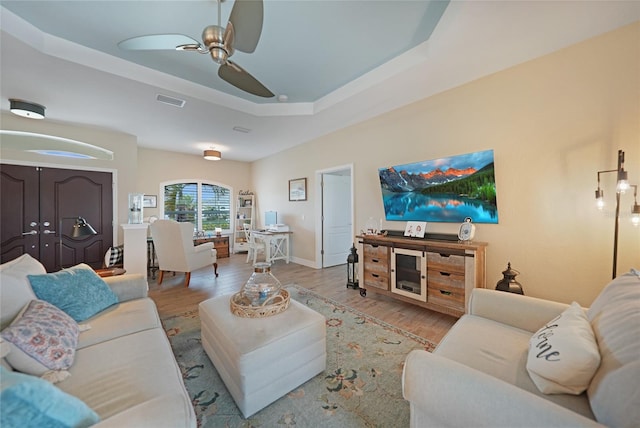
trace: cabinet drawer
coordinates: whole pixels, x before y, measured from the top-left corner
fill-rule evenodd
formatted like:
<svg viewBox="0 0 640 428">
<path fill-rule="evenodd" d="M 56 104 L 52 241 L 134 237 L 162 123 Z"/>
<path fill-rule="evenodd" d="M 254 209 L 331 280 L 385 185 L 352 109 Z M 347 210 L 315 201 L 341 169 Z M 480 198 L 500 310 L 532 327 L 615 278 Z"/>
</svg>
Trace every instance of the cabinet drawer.
<svg viewBox="0 0 640 428">
<path fill-rule="evenodd" d="M 370 271 L 378 273 L 382 273 L 388 276 L 389 268 L 388 259 L 377 259 L 373 259 L 365 260 L 364 267 L 365 271 Z"/>
<path fill-rule="evenodd" d="M 388 273 L 381 273 L 373 272 L 365 270 L 364 275 L 364 288 L 369 287 L 373 287 L 386 290 L 389 290 L 389 278 Z"/>
<path fill-rule="evenodd" d="M 436 287 L 441 285 L 443 286 L 461 289 L 464 291 L 465 287 L 465 278 L 464 274 L 459 273 L 455 273 L 445 272 L 434 270 L 428 269 L 427 277 L 428 281 L 429 287 L 434 286 Z"/>
<path fill-rule="evenodd" d="M 389 247 L 379 245 L 367 244 L 363 244 L 364 256 L 365 261 L 369 258 L 379 259 L 384 260 L 388 260 L 389 254 Z"/>
<path fill-rule="evenodd" d="M 439 271 L 452 273 L 457 272 L 464 274 L 465 270 L 465 255 L 459 255 L 446 253 L 432 252 L 427 252 L 427 266 L 429 270 L 433 269 Z"/>
<path fill-rule="evenodd" d="M 433 285 L 429 284 L 428 289 L 428 296 L 427 301 L 431 303 L 457 309 L 464 311 L 465 297 L 465 293 L 464 288 L 451 287 L 444 285 Z"/>
</svg>

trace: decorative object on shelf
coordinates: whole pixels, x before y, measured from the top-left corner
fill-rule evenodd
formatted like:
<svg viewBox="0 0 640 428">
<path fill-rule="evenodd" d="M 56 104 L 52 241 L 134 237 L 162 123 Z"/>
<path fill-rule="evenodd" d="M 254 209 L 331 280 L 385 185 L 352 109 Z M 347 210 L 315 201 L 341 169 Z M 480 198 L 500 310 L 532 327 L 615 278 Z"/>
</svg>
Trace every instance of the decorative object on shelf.
<svg viewBox="0 0 640 428">
<path fill-rule="evenodd" d="M 632 215 L 632 221 L 635 225 L 640 224 L 640 207 L 637 203 L 637 185 L 629 185 L 628 180 L 628 173 L 624 169 L 625 152 L 618 149 L 618 163 L 616 169 L 597 171 L 598 188 L 595 192 L 598 209 L 602 210 L 605 206 L 604 199 L 604 193 L 600 186 L 600 175 L 606 173 L 617 172 L 615 219 L 614 234 L 613 257 L 612 278 L 615 279 L 617 274 L 617 262 L 618 240 L 620 209 L 620 200 L 621 194 L 625 193 L 630 187 L 634 187 L 634 204 L 631 211 Z"/>
<path fill-rule="evenodd" d="M 204 150 L 203 156 L 205 160 L 210 160 L 214 161 L 221 160 L 221 152 L 216 150 Z"/>
<path fill-rule="evenodd" d="M 251 196 L 255 194 L 251 191 L 247 190 L 240 190 L 239 193 L 240 196 Z"/>
<path fill-rule="evenodd" d="M 254 271 L 249 279 L 238 293 L 234 294 L 230 300 L 230 309 L 233 314 L 241 317 L 256 318 L 274 315 L 287 309 L 290 301 L 288 292 L 282 288 L 281 284 L 271 272 L 270 263 L 261 262 L 254 265 Z"/>
<path fill-rule="evenodd" d="M 63 234 L 62 232 L 63 220 L 71 219 L 75 220 L 71 234 L 71 238 L 76 238 L 93 235 L 97 235 L 97 233 L 93 227 L 82 217 L 61 217 L 59 221 L 59 265 L 61 270 L 63 267 L 62 255 L 63 245 Z"/>
<path fill-rule="evenodd" d="M 425 234 L 425 230 L 426 228 L 427 222 L 413 221 L 408 221 L 404 232 L 404 236 L 410 237 L 414 237 L 423 238 Z"/>
<path fill-rule="evenodd" d="M 10 103 L 10 110 L 12 113 L 22 117 L 34 119 L 44 119 L 45 115 L 45 107 L 39 104 L 34 103 L 26 101 L 15 99 L 9 99 Z"/>
<path fill-rule="evenodd" d="M 464 221 L 460 226 L 458 234 L 458 239 L 461 241 L 471 241 L 475 234 L 475 225 L 472 224 L 472 217 L 466 217 Z"/>
<path fill-rule="evenodd" d="M 129 213 L 128 224 L 143 224 L 143 201 L 144 195 L 141 193 L 129 193 L 128 197 L 129 205 Z"/>
<path fill-rule="evenodd" d="M 359 289 L 358 272 L 358 265 L 359 259 L 355 245 L 354 243 L 347 258 L 347 288 Z"/>
<path fill-rule="evenodd" d="M 156 208 L 157 206 L 157 195 L 143 195 L 143 207 L 146 208 Z"/>
<path fill-rule="evenodd" d="M 306 190 L 306 186 L 307 178 L 301 178 L 289 180 L 289 201 L 307 201 Z"/>
<path fill-rule="evenodd" d="M 524 295 L 524 293 L 521 284 L 514 279 L 520 272 L 517 271 L 511 268 L 510 262 L 509 262 L 506 270 L 502 272 L 504 277 L 498 282 L 496 286 L 496 290 L 514 293 Z"/>
</svg>

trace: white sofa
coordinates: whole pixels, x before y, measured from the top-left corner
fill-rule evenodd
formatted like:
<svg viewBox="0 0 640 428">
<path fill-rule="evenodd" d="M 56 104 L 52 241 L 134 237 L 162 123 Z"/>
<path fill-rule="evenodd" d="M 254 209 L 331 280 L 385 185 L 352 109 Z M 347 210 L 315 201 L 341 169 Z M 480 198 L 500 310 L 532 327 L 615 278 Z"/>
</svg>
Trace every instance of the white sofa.
<svg viewBox="0 0 640 428">
<path fill-rule="evenodd" d="M 147 295 L 147 283 L 141 275 L 123 275 L 103 279 L 118 298 L 119 302 L 83 322 L 91 327 L 79 334 L 74 363 L 68 370 L 70 376 L 55 384 L 57 388 L 79 399 L 96 412 L 100 419 L 95 427 L 196 427 L 196 419 L 190 398 L 183 383 L 182 376 L 159 318 L 155 304 Z M 26 304 L 36 298 L 27 276 L 44 274 L 45 270 L 38 261 L 26 254 L 0 266 L 0 293 L 2 330 L 8 326 Z M 11 370 L 6 353 L 8 342 L 4 341 L 2 366 Z"/>
<path fill-rule="evenodd" d="M 527 367 L 530 339 L 543 326 L 567 309 L 568 305 L 530 297 L 486 289 L 474 289 L 469 304 L 469 313 L 460 318 L 433 352 L 413 351 L 407 356 L 403 376 L 403 394 L 410 403 L 412 427 L 559 427 L 580 426 L 639 427 L 640 420 L 640 272 L 634 270 L 610 282 L 586 312 L 586 323 L 594 334 L 595 346 L 600 355 L 600 363 L 591 379 L 587 381 L 586 391 L 578 395 L 541 393 L 529 374 Z"/>
</svg>

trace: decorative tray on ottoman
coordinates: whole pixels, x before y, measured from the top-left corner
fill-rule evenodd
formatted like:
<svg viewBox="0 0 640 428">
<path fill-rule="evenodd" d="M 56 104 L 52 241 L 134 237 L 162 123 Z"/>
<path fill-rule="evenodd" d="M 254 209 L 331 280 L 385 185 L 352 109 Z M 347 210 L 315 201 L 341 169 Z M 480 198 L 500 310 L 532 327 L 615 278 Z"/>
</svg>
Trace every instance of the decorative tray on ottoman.
<svg viewBox="0 0 640 428">
<path fill-rule="evenodd" d="M 251 318 L 259 318 L 266 317 L 278 314 L 284 311 L 289 307 L 290 299 L 288 291 L 282 288 L 279 292 L 263 302 L 261 306 L 254 306 L 250 304 L 250 301 L 239 292 L 233 295 L 230 300 L 230 309 L 233 314 L 240 317 Z"/>
</svg>

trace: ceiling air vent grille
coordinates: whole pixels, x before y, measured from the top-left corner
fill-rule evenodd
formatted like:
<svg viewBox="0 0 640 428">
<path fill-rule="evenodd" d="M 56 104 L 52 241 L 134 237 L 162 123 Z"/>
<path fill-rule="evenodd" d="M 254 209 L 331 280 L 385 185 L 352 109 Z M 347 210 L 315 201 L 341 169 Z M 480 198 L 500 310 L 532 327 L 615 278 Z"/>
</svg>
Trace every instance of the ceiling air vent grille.
<svg viewBox="0 0 640 428">
<path fill-rule="evenodd" d="M 159 102 L 167 104 L 172 106 L 181 108 L 185 106 L 186 101 L 165 95 L 159 94 L 157 94 L 156 99 Z"/>
</svg>

